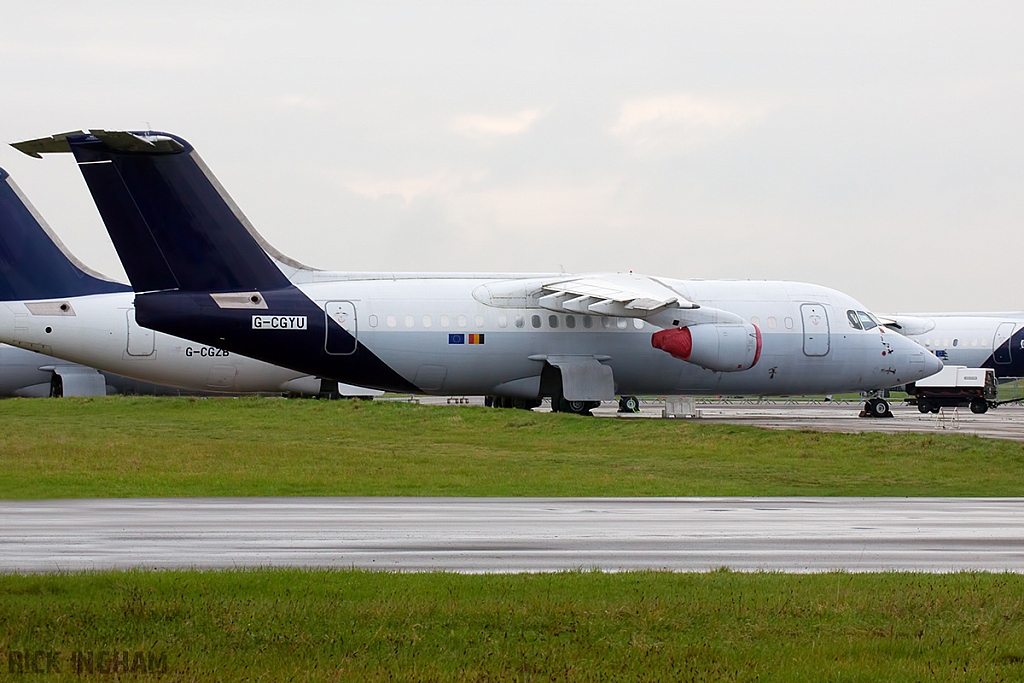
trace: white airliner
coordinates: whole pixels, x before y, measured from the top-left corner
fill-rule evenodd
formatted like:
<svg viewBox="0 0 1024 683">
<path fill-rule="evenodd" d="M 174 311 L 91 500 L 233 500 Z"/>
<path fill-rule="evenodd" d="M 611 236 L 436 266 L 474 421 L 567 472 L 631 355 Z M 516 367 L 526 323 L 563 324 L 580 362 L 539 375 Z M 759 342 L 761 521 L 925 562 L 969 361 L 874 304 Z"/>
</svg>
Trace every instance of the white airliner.
<svg viewBox="0 0 1024 683">
<path fill-rule="evenodd" d="M 998 378 L 1024 378 L 1024 312 L 1011 312 L 915 313 L 888 315 L 880 318 L 886 325 L 918 343 L 949 365 L 961 365 L 973 368 L 993 368 Z"/>
<path fill-rule="evenodd" d="M 431 394 L 484 394 L 530 406 L 549 396 L 555 409 L 586 414 L 598 402 L 619 395 L 711 394 L 748 395 L 813 394 L 876 390 L 930 376 L 942 367 L 938 358 L 882 326 L 856 330 L 846 323 L 849 314 L 871 318 L 863 305 L 836 290 L 803 283 L 685 280 L 620 273 L 587 274 L 327 273 L 302 267 L 268 248 L 186 141 L 169 134 L 93 131 L 14 144 L 24 153 L 73 152 L 135 291 L 135 311 L 140 324 L 205 346 L 294 368 L 298 372 L 385 390 Z M 888 414 L 888 404 L 877 398 L 866 406 L 871 414 Z M 0 315 L 0 330 L 20 323 Z"/>
<path fill-rule="evenodd" d="M 0 397 L 42 398 L 55 395 L 82 396 L 102 396 L 108 393 L 106 378 L 96 370 L 27 350 L 0 344 Z"/>
<path fill-rule="evenodd" d="M 129 391 L 159 392 L 156 387 L 144 387 L 97 373 L 94 368 L 144 382 L 203 393 L 292 393 L 306 395 L 340 392 L 344 395 L 378 395 L 383 392 L 323 382 L 305 373 L 266 363 L 223 349 L 156 332 L 136 324 L 132 288 L 99 275 L 70 255 L 4 170 L 0 168 L 0 320 L 0 341 L 54 358 L 37 357 L 36 370 L 48 373 L 47 386 L 55 373 L 66 395 L 103 395 L 108 382 Z M 29 395 L 41 394 L 40 382 L 33 382 Z M 21 355 L 16 362 L 32 362 Z"/>
<path fill-rule="evenodd" d="M 114 394 L 171 396 L 188 395 L 215 395 L 220 392 L 181 389 L 137 380 L 106 372 L 28 350 L 0 344 L 0 398 L 40 398 L 74 396 L 104 396 Z"/>
</svg>

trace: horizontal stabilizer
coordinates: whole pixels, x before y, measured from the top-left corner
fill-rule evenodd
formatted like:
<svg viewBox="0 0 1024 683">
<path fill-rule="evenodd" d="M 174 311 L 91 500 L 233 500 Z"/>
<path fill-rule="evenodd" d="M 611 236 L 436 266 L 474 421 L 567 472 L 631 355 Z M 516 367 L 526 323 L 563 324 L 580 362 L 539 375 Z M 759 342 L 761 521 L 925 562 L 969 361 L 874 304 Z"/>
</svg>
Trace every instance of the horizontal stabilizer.
<svg viewBox="0 0 1024 683">
<path fill-rule="evenodd" d="M 112 149 L 125 152 L 149 152 L 156 153 L 177 152 L 183 150 L 183 145 L 173 138 L 166 136 L 145 134 L 120 131 L 90 130 L 89 134 L 103 141 Z M 37 158 L 46 153 L 68 153 L 72 151 L 68 137 L 82 137 L 88 135 L 83 131 L 74 131 L 42 138 L 14 143 L 11 146 L 27 155 Z"/>
<path fill-rule="evenodd" d="M 70 153 L 71 149 L 66 136 L 73 135 L 82 135 L 83 131 L 75 131 L 73 132 L 65 133 L 37 139 L 13 143 L 11 143 L 11 146 L 27 155 L 37 158 L 42 158 L 41 155 L 45 153 Z"/>
</svg>

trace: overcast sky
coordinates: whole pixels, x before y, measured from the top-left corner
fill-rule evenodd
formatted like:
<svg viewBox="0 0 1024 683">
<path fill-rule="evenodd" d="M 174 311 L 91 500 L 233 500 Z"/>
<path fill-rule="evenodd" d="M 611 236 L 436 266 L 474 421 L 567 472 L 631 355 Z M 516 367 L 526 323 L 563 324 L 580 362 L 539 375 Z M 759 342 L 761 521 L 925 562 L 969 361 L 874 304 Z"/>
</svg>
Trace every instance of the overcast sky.
<svg viewBox="0 0 1024 683">
<path fill-rule="evenodd" d="M 1024 7 L 1018 3 L 775 2 L 655 3 L 196 3 L 178 1 L 158 10 L 148 3 L 7 3 L 0 12 L 0 140 L 9 142 L 83 128 L 165 130 L 188 139 L 262 234 L 283 252 L 316 267 L 345 270 L 592 271 L 624 270 L 675 277 L 801 280 L 842 289 L 876 311 L 1024 309 L 1016 268 L 1024 247 Z M 80 175 L 68 155 L 33 160 L 4 145 L 0 160 L 71 250 L 97 271 L 125 277 Z"/>
</svg>

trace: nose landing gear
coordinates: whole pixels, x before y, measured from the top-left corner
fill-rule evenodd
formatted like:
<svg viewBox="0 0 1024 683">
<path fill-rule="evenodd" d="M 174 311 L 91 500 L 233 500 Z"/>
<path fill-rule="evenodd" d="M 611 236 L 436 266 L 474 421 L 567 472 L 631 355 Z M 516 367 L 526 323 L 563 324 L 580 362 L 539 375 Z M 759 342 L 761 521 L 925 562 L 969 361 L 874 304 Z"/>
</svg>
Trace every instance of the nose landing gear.
<svg viewBox="0 0 1024 683">
<path fill-rule="evenodd" d="M 893 417 L 888 401 L 882 398 L 871 398 L 865 402 L 864 409 L 860 413 L 860 417 L 890 418 Z"/>
</svg>

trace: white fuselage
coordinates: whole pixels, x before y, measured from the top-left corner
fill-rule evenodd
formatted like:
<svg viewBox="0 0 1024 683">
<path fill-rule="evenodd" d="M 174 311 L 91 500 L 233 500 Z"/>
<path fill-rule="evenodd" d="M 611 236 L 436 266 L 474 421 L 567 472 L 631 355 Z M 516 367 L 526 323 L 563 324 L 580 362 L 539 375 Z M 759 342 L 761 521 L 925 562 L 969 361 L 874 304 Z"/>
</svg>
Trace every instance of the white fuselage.
<svg viewBox="0 0 1024 683">
<path fill-rule="evenodd" d="M 302 373 L 143 328 L 135 323 L 133 302 L 134 294 L 128 292 L 64 298 L 45 302 L 0 302 L 0 342 L 147 382 L 189 390 L 231 393 L 293 392 L 315 394 L 319 391 L 319 381 Z M 67 310 L 61 310 L 61 304 L 67 304 Z"/>
<path fill-rule="evenodd" d="M 799 394 L 880 389 L 912 381 L 936 372 L 942 366 L 920 347 L 881 327 L 868 331 L 850 329 L 845 322 L 847 310 L 865 310 L 855 300 L 835 290 L 807 284 L 782 282 L 660 280 L 690 301 L 736 314 L 760 328 L 763 343 L 757 365 L 741 372 L 716 372 L 678 359 L 652 346 L 651 337 L 662 328 L 636 318 L 570 314 L 543 309 L 531 295 L 546 278 L 498 281 L 483 278 L 403 277 L 299 284 L 298 288 L 329 315 L 343 305 L 347 318 L 341 325 L 387 366 L 426 394 L 484 394 L 537 397 L 543 362 L 555 357 L 591 356 L 613 369 L 617 394 Z M 824 334 L 807 334 L 808 316 L 824 314 Z M 524 297 L 493 295 L 522 290 Z M 469 335 L 483 335 L 483 343 L 471 343 Z M 253 330 L 252 339 L 259 341 L 261 331 Z"/>
<path fill-rule="evenodd" d="M 716 372 L 674 357 L 651 346 L 652 335 L 661 329 L 637 318 L 558 313 L 540 307 L 534 298 L 493 296 L 510 282 L 529 293 L 532 282 L 435 276 L 431 278 L 353 279 L 296 285 L 328 315 L 344 314 L 343 328 L 393 371 L 426 394 L 484 394 L 537 397 L 545 361 L 557 357 L 591 357 L 612 369 L 617 394 L 806 394 L 879 389 L 912 381 L 936 372 L 941 365 L 914 343 L 884 329 L 853 330 L 844 323 L 847 310 L 865 310 L 854 299 L 834 290 L 807 284 L 779 282 L 661 280 L 692 302 L 736 314 L 760 328 L 763 343 L 756 366 L 740 372 Z M 321 374 L 302 358 L 293 358 L 292 371 L 216 348 L 140 328 L 135 324 L 132 293 L 0 304 L 0 341 L 147 381 L 188 388 L 241 392 L 289 391 L 307 374 Z M 813 336 L 806 331 L 810 314 L 820 326 Z M 387 388 L 387 381 L 378 385 L 362 376 L 362 385 Z M 285 340 L 304 331 L 277 331 Z M 254 343 L 262 339 L 260 330 L 251 330 Z M 287 365 L 286 358 L 276 356 L 267 360 Z"/>
</svg>

